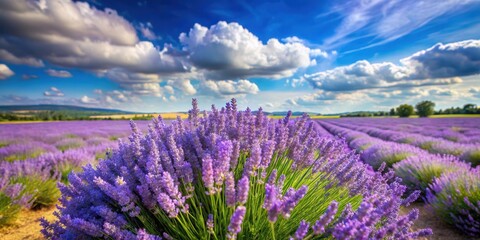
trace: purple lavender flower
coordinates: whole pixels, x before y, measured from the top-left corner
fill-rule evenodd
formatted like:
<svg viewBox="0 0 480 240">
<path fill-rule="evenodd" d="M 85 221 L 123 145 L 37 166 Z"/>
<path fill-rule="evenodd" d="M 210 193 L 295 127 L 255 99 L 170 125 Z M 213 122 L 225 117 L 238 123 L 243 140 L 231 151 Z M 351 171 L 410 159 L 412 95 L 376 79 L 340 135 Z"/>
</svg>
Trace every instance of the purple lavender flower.
<svg viewBox="0 0 480 240">
<path fill-rule="evenodd" d="M 225 185 L 225 195 L 227 206 L 232 207 L 234 207 L 236 202 L 236 201 L 235 182 L 234 177 L 232 172 L 227 172 L 226 176 Z"/>
<path fill-rule="evenodd" d="M 294 236 L 296 240 L 301 240 L 305 237 L 308 232 L 310 224 L 304 220 L 302 220 Z"/>
<path fill-rule="evenodd" d="M 313 231 L 315 235 L 319 235 L 324 233 L 327 226 L 333 219 L 334 218 L 338 208 L 338 203 L 334 201 L 329 205 L 329 206 L 326 211 L 320 218 L 321 219 L 317 220 L 313 226 Z"/>
<path fill-rule="evenodd" d="M 168 195 L 164 193 L 160 193 L 158 197 L 158 202 L 163 210 L 167 213 L 170 218 L 174 218 L 177 217 L 178 213 L 178 209 L 176 207 L 174 202 Z"/>
<path fill-rule="evenodd" d="M 238 206 L 232 216 L 230 220 L 230 225 L 229 223 L 227 237 L 229 239 L 235 239 L 236 235 L 241 231 L 241 226 L 243 222 L 244 217 L 246 212 L 246 208 L 243 206 Z"/>
<path fill-rule="evenodd" d="M 223 184 L 223 181 L 225 177 L 225 174 L 229 171 L 230 167 L 230 159 L 232 154 L 233 146 L 231 141 L 218 141 L 217 144 L 216 148 L 217 150 L 216 154 L 216 158 L 213 163 L 215 167 L 214 170 L 214 174 L 215 184 L 217 187 L 217 189 L 220 189 Z"/>
<path fill-rule="evenodd" d="M 158 236 L 149 234 L 143 229 L 140 229 L 137 233 L 136 240 L 161 240 L 162 238 Z"/>
<path fill-rule="evenodd" d="M 248 176 L 244 176 L 238 181 L 237 186 L 237 194 L 236 196 L 237 202 L 241 204 L 242 205 L 246 203 L 248 198 L 249 186 L 250 185 Z"/>
<path fill-rule="evenodd" d="M 210 234 L 214 234 L 214 222 L 213 215 L 211 214 L 209 214 L 208 217 L 206 225 L 207 225 L 207 229 Z"/>
<path fill-rule="evenodd" d="M 282 201 L 276 200 L 278 201 L 275 201 L 271 204 L 269 209 L 268 210 L 268 220 L 273 223 L 274 222 L 276 222 L 280 213 L 282 213 Z"/>
<path fill-rule="evenodd" d="M 260 166 L 263 168 L 267 168 L 270 163 L 271 160 L 274 152 L 275 142 L 270 140 L 265 142 L 264 142 L 262 146 L 262 160 Z"/>
<path fill-rule="evenodd" d="M 270 209 L 275 201 L 277 200 L 277 189 L 275 185 L 272 185 L 268 183 L 265 186 L 266 193 L 265 194 L 265 198 L 263 206 L 264 209 Z"/>
<path fill-rule="evenodd" d="M 210 195 L 211 195 L 215 193 L 214 182 L 213 163 L 213 161 L 210 155 L 206 155 L 203 159 L 202 170 L 202 179 L 204 183 L 205 187 L 208 191 L 206 192 Z"/>
<path fill-rule="evenodd" d="M 287 218 L 289 217 L 291 212 L 298 203 L 305 195 L 308 189 L 308 187 L 304 185 L 298 190 L 289 196 L 288 197 L 288 192 L 283 203 L 282 210 L 282 214 Z"/>
</svg>

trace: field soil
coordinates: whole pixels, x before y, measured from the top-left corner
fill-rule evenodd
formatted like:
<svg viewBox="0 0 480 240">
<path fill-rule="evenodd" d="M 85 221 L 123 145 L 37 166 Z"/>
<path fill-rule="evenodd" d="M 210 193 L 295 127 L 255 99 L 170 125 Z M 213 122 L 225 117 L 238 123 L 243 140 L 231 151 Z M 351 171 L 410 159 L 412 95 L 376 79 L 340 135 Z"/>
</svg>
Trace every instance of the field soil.
<svg viewBox="0 0 480 240">
<path fill-rule="evenodd" d="M 0 240 L 31 240 L 44 239 L 40 232 L 41 228 L 39 218 L 43 217 L 50 221 L 54 220 L 56 218 L 53 214 L 55 207 L 50 208 L 46 209 L 22 211 L 19 216 L 15 223 L 11 224 L 11 225 L 0 228 Z"/>
<path fill-rule="evenodd" d="M 422 202 L 416 202 L 407 207 L 402 209 L 402 213 L 405 214 L 414 208 L 417 208 L 420 212 L 419 217 L 415 222 L 414 229 L 431 228 L 433 232 L 432 236 L 425 238 L 431 240 L 457 240 L 476 239 L 480 239 L 480 238 L 473 238 L 463 234 L 454 227 L 446 223 L 441 219 L 435 215 L 432 209 L 428 207 L 429 206 Z"/>
</svg>

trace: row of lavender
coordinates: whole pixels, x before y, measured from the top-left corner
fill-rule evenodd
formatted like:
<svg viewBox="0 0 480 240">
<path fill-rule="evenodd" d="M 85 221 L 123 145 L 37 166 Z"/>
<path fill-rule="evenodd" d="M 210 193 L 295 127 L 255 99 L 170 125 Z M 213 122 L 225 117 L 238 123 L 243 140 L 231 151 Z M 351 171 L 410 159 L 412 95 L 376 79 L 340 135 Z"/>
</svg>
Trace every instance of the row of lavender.
<svg viewBox="0 0 480 240">
<path fill-rule="evenodd" d="M 212 108 L 208 113 L 200 114 L 195 100 L 188 121 L 177 120 L 168 125 L 159 120 L 153 121 L 146 134 L 141 133 L 134 124 L 129 138 L 95 167 L 88 165 L 82 171 L 69 176 L 69 185 L 62 186 L 61 206 L 56 214 L 59 219 L 53 222 L 42 221 L 46 238 L 59 239 L 109 238 L 116 239 L 244 239 L 316 239 L 325 238 L 348 239 L 409 239 L 431 234 L 431 230 L 427 229 L 412 232 L 413 221 L 418 217 L 418 210 L 413 210 L 406 215 L 399 215 L 400 206 L 408 204 L 416 198 L 416 193 L 404 199 L 405 188 L 393 176 L 393 172 L 382 173 L 373 171 L 360 161 L 358 155 L 344 147 L 343 142 L 321 136 L 319 127 L 305 116 L 294 121 L 290 119 L 291 113 L 281 120 L 268 119 L 260 110 L 253 114 L 251 110 L 239 111 L 234 100 L 221 109 Z"/>
<path fill-rule="evenodd" d="M 96 121 L 94 122 L 83 121 L 79 122 L 54 122 L 19 124 L 0 124 L 0 225 L 8 224 L 12 222 L 22 208 L 40 208 L 54 205 L 60 196 L 60 192 L 57 186 L 58 181 L 66 182 L 68 174 L 74 170 L 80 170 L 82 166 L 88 163 L 95 163 L 99 158 L 103 158 L 108 149 L 116 147 L 118 138 L 127 136 L 128 126 L 127 122 Z"/>
<path fill-rule="evenodd" d="M 471 144 L 472 143 L 480 143 L 480 118 L 382 118 L 376 119 L 360 118 L 358 119 L 341 119 L 341 121 L 349 124 L 354 123 L 361 126 L 376 127 L 381 129 L 420 134 L 426 136 L 442 138 L 446 140 L 454 142 Z"/>
<path fill-rule="evenodd" d="M 462 161 L 456 157 L 449 155 L 432 154 L 426 151 L 411 145 L 386 141 L 371 136 L 365 133 L 342 127 L 326 121 L 319 121 L 319 124 L 333 134 L 345 138 L 351 148 L 359 152 L 363 161 L 375 168 L 392 167 L 396 175 L 402 179 L 402 184 L 406 185 L 410 191 L 421 190 L 422 198 L 430 205 L 441 218 L 452 224 L 465 233 L 475 236 L 480 236 L 480 167 L 472 168 L 470 163 Z"/>
<path fill-rule="evenodd" d="M 413 133 L 409 133 L 408 130 L 390 130 L 384 128 L 395 128 L 394 122 L 406 120 L 378 119 L 371 119 L 370 122 L 359 119 L 352 120 L 351 119 L 332 122 L 330 123 L 346 128 L 366 133 L 373 137 L 379 138 L 388 141 L 410 144 L 434 154 L 446 154 L 458 157 L 462 160 L 469 162 L 474 166 L 479 165 L 480 163 L 480 143 L 459 143 L 439 138 Z M 470 118 L 469 125 L 479 121 L 478 119 Z M 472 126 L 468 127 L 462 127 L 457 124 L 457 128 L 476 129 Z M 426 128 L 428 127 L 428 123 L 434 124 L 430 122 L 424 122 Z M 438 126 L 439 132 L 443 131 L 442 127 Z M 383 129 L 374 124 L 383 125 Z M 474 139 L 478 138 L 478 135 L 471 138 Z M 453 121 L 450 119 L 445 119 L 445 121 Z M 415 120 L 420 122 L 425 120 Z M 441 120 L 437 119 L 437 123 Z"/>
</svg>

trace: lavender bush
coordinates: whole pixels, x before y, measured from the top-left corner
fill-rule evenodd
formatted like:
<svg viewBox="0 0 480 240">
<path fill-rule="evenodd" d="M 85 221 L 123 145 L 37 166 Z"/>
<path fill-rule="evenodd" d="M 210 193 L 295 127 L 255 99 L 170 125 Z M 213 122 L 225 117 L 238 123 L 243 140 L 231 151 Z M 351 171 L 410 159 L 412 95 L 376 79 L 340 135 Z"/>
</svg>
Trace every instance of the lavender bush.
<svg viewBox="0 0 480 240">
<path fill-rule="evenodd" d="M 82 139 L 70 137 L 71 138 L 66 138 L 61 140 L 56 143 L 55 142 L 55 147 L 59 150 L 63 152 L 66 150 L 71 149 L 79 148 L 83 146 L 85 144 L 83 140 Z"/>
<path fill-rule="evenodd" d="M 56 151 L 55 147 L 41 142 L 31 141 L 33 142 L 19 143 L 11 144 L 7 146 L 0 148 L 0 161 L 6 161 L 11 162 L 19 160 L 23 160 L 37 157 L 46 152 L 54 152 Z"/>
<path fill-rule="evenodd" d="M 358 156 L 344 148 L 344 143 L 335 140 L 320 137 L 313 122 L 305 116 L 295 121 L 290 120 L 291 112 L 282 120 L 272 120 L 263 115 L 261 109 L 254 115 L 249 109 L 238 112 L 235 99 L 220 110 L 212 107 L 212 111 L 201 116 L 194 99 L 188 123 L 178 119 L 167 126 L 161 119 L 155 120 L 144 136 L 132 122 L 133 132 L 128 141 L 121 141 L 118 149 L 110 154 L 94 168 L 90 164 L 83 168 L 83 172 L 73 173 L 69 176 L 70 185 L 62 185 L 61 204 L 56 213 L 58 220 L 51 223 L 43 220 L 43 234 L 50 239 L 67 238 L 159 239 L 163 237 L 169 239 L 302 239 L 332 237 L 339 239 L 407 239 L 431 234 L 431 230 L 427 229 L 411 232 L 411 227 L 419 212 L 415 210 L 404 216 L 398 213 L 400 206 L 415 200 L 415 196 L 401 198 L 406 188 L 395 179 L 392 171 L 383 173 L 370 171 L 367 166 L 359 161 Z"/>
<path fill-rule="evenodd" d="M 418 155 L 422 152 L 418 149 L 409 145 L 401 144 L 396 144 L 388 142 L 383 142 L 383 143 L 375 145 L 365 150 L 365 151 L 362 155 L 362 159 L 367 163 L 376 169 L 380 167 L 382 163 L 386 163 L 388 167 L 391 167 L 392 165 L 405 159 L 408 157 Z"/>
<path fill-rule="evenodd" d="M 428 185 L 432 183 L 434 179 L 439 177 L 447 173 L 459 171 L 468 172 L 470 169 L 470 165 L 461 161 L 455 157 L 447 155 L 440 155 L 422 154 L 409 157 L 393 165 L 396 176 L 402 178 L 402 183 L 408 187 L 410 191 L 421 190 L 424 194 L 428 186 Z"/>
<path fill-rule="evenodd" d="M 13 178 L 10 180 L 12 184 L 21 184 L 24 186 L 21 192 L 21 195 L 31 196 L 31 204 L 28 206 L 33 209 L 37 209 L 45 207 L 49 207 L 54 206 L 57 202 L 60 196 L 60 192 L 57 186 L 57 180 L 49 178 L 42 177 L 35 175 L 29 176 L 20 176 Z"/>
<path fill-rule="evenodd" d="M 427 201 L 433 208 L 438 216 L 456 227 L 464 233 L 473 236 L 480 236 L 480 169 L 478 169 L 466 172 L 454 172 L 446 174 L 434 180 L 427 190 Z"/>
<path fill-rule="evenodd" d="M 463 153 L 463 154 L 460 158 L 465 160 L 471 163 L 472 163 L 473 166 L 477 166 L 480 165 L 480 149 L 478 148 L 472 148 L 467 151 Z"/>
<path fill-rule="evenodd" d="M 31 196 L 27 194 L 24 194 L 24 187 L 21 183 L 11 184 L 4 178 L 0 178 L 0 226 L 6 225 L 12 223 L 17 217 L 21 209 L 25 207 L 28 208 L 31 204 Z"/>
</svg>

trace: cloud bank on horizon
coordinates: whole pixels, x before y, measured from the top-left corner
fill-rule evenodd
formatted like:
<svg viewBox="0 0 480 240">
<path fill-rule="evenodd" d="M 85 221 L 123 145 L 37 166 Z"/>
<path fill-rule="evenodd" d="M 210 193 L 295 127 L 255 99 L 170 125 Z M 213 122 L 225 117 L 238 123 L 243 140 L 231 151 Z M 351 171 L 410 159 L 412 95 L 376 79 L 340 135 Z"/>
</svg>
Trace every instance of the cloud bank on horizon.
<svg viewBox="0 0 480 240">
<path fill-rule="evenodd" d="M 190 6 L 172 2 L 163 7 L 152 2 L 126 5 L 113 1 L 75 2 L 68 0 L 0 1 L 0 98 L 3 104 L 57 103 L 119 108 L 138 111 L 182 111 L 193 96 L 206 106 L 212 102 L 220 104 L 228 98 L 237 97 L 241 104 L 262 107 L 268 111 L 291 109 L 324 113 L 368 109 L 384 110 L 404 102 L 412 103 L 425 99 L 435 100 L 441 108 L 479 101 L 480 77 L 480 32 L 471 30 L 480 26 L 480 17 L 473 14 L 480 9 L 479 1 L 445 1 L 439 4 L 435 1 L 394 1 L 342 2 L 323 5 L 314 1 L 305 1 L 306 8 L 297 13 L 288 2 L 256 4 L 242 1 L 205 8 L 208 18 L 202 20 Z M 175 30 L 176 26 L 190 25 L 190 28 Z M 192 17 L 179 14 L 190 9 Z M 164 26 L 165 22 L 173 25 Z"/>
</svg>

